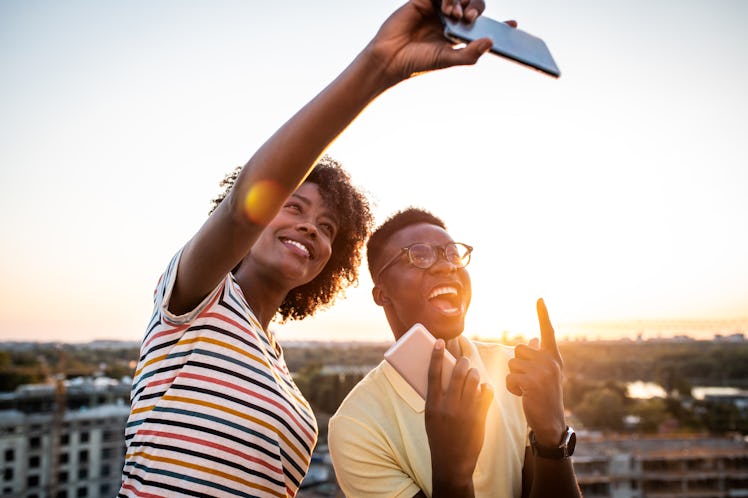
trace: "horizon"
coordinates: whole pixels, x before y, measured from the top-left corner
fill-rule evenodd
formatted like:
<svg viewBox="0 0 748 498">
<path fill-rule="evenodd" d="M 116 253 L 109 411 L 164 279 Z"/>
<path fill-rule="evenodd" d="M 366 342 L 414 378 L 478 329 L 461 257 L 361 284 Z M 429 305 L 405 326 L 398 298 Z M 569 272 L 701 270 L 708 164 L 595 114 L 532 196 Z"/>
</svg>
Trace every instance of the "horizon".
<svg viewBox="0 0 748 498">
<path fill-rule="evenodd" d="M 573 324 L 561 324 L 556 331 L 557 340 L 561 343 L 588 342 L 674 342 L 682 341 L 733 342 L 736 336 L 741 336 L 743 341 L 748 341 L 748 317 L 741 319 L 711 320 L 669 320 L 665 319 L 639 320 L 625 320 L 616 322 Z M 393 337 L 373 337 L 369 335 L 359 338 L 349 335 L 309 334 L 309 326 L 302 321 L 299 325 L 299 331 L 270 327 L 285 347 L 302 343 L 375 344 L 387 344 L 393 342 Z M 140 344 L 139 339 L 123 339 L 100 337 L 76 341 L 58 340 L 0 339 L 0 344 L 54 344 L 79 345 L 101 343 L 113 343 Z M 465 334 L 472 339 L 514 344 L 527 341 L 538 334 L 504 331 L 497 335 L 483 335 L 466 330 Z M 594 330 L 585 335 L 581 330 Z M 618 331 L 625 331 L 614 336 Z M 567 332 L 575 329 L 575 333 Z"/>
</svg>

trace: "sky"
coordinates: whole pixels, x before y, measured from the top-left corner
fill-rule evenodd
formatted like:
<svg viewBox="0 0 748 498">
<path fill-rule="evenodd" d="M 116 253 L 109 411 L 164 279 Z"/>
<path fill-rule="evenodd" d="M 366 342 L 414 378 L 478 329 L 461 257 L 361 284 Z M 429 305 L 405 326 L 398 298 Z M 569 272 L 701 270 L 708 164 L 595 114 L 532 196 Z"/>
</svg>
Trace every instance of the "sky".
<svg viewBox="0 0 748 498">
<path fill-rule="evenodd" d="M 520 28 L 545 40 L 563 74 L 558 80 L 488 53 L 475 65 L 424 74 L 399 84 L 377 99 L 328 149 L 373 200 L 377 223 L 404 206 L 422 206 L 443 218 L 455 239 L 475 246 L 470 268 L 474 292 L 465 332 L 480 338 L 537 334 L 535 300 L 543 296 L 560 338 L 661 337 L 683 332 L 699 337 L 748 331 L 748 30 L 748 3 L 741 0 L 518 1 L 488 2 L 485 15 L 501 20 L 516 19 Z M 98 1 L 0 0 L 0 341 L 140 340 L 151 312 L 153 288 L 169 260 L 203 223 L 224 174 L 248 158 L 283 122 L 331 81 L 359 52 L 401 0 L 261 2 L 221 0 Z M 359 283 L 330 309 L 301 322 L 273 326 L 281 340 L 391 340 L 383 313 L 370 298 L 371 281 L 364 265 Z"/>
</svg>

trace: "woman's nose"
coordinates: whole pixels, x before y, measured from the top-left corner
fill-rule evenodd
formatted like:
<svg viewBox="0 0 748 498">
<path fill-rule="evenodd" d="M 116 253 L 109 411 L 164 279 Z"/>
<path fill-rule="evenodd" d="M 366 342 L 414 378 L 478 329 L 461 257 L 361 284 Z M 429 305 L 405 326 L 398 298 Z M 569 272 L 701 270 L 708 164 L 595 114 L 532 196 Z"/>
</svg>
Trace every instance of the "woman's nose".
<svg viewBox="0 0 748 498">
<path fill-rule="evenodd" d="M 314 238 L 318 235 L 318 231 L 316 227 L 313 223 L 307 221 L 303 221 L 298 223 L 296 229 L 302 232 L 306 233 L 310 236 Z"/>
</svg>

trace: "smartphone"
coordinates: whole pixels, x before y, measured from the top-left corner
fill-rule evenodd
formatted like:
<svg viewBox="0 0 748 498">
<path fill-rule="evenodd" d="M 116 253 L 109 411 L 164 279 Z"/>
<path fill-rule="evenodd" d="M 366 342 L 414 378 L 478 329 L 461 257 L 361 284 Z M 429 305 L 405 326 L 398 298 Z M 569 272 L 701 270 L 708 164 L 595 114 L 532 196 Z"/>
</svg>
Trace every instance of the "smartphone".
<svg viewBox="0 0 748 498">
<path fill-rule="evenodd" d="M 428 330 L 418 322 L 403 335 L 384 353 L 384 357 L 403 378 L 416 390 L 425 401 L 428 387 L 428 374 L 432 353 L 436 340 Z M 456 361 L 453 355 L 445 349 L 442 368 L 442 390 L 447 390 Z"/>
<path fill-rule="evenodd" d="M 472 24 L 450 18 L 437 9 L 444 28 L 444 33 L 446 37 L 456 43 L 467 43 L 482 38 L 489 37 L 493 42 L 491 52 L 542 72 L 555 78 L 560 77 L 560 71 L 544 41 L 526 32 L 485 16 L 479 16 Z"/>
</svg>

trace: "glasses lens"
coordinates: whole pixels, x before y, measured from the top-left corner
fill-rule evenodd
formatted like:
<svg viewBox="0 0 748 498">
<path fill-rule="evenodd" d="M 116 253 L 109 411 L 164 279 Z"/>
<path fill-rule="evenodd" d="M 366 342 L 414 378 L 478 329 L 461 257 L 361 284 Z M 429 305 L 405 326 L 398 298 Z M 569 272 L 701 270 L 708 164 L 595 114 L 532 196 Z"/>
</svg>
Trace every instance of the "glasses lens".
<svg viewBox="0 0 748 498">
<path fill-rule="evenodd" d="M 436 260 L 436 253 L 432 246 L 425 244 L 415 244 L 409 247 L 409 258 L 411 263 L 415 266 L 422 269 L 426 269 L 432 266 Z"/>
<path fill-rule="evenodd" d="M 445 246 L 445 258 L 452 264 L 459 267 L 465 267 L 469 263 L 470 257 L 470 249 L 466 245 L 459 243 L 453 243 Z"/>
</svg>

